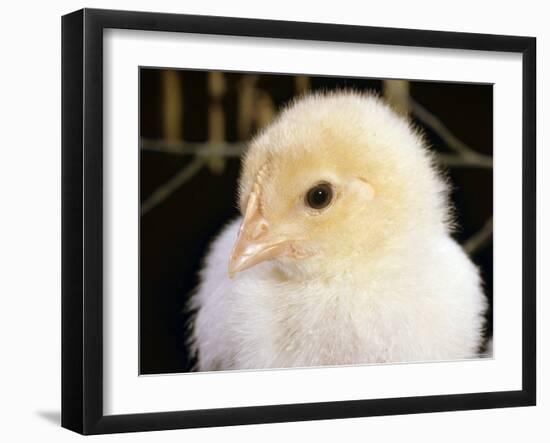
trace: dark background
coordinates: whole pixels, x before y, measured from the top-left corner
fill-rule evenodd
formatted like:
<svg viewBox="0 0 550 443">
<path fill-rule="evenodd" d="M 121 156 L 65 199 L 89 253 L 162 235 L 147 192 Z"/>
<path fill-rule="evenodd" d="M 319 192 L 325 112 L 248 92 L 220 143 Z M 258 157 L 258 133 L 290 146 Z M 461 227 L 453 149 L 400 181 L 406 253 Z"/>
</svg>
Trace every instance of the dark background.
<svg viewBox="0 0 550 443">
<path fill-rule="evenodd" d="M 189 319 L 183 307 L 197 284 L 197 272 L 209 243 L 227 221 L 237 215 L 235 199 L 240 160 L 237 156 L 222 158 L 223 168 L 205 166 L 146 213 L 142 213 L 140 227 L 140 374 L 185 372 L 191 369 L 192 362 L 185 345 L 185 325 Z M 212 140 L 209 123 L 212 112 L 223 112 L 223 141 L 229 143 L 245 142 L 262 124 L 254 121 L 246 138 L 239 129 L 239 102 L 242 92 L 243 77 L 252 74 L 223 73 L 223 93 L 214 92 L 208 71 L 172 70 L 140 68 L 140 135 L 142 140 L 140 170 L 140 196 L 142 204 L 192 160 L 193 155 L 144 149 L 144 140 L 179 146 L 207 143 Z M 408 83 L 410 96 L 439 119 L 454 135 L 477 152 L 491 156 L 493 151 L 493 91 L 491 85 L 412 81 Z M 493 176 L 491 168 L 461 167 L 443 167 L 453 183 L 451 198 L 456 210 L 458 228 L 453 236 L 462 244 L 482 228 L 492 216 Z M 260 74 L 255 84 L 253 100 L 262 102 L 268 109 L 277 110 L 304 88 L 294 75 Z M 339 78 L 308 76 L 305 89 L 310 91 L 345 88 L 383 92 L 383 80 Z M 470 256 L 480 268 L 490 302 L 487 336 L 492 336 L 492 293 L 493 289 L 492 242 L 492 237 Z M 440 153 L 452 153 L 442 138 L 428 126 L 422 124 L 412 113 L 413 120 L 422 128 L 433 148 Z M 179 132 L 165 123 L 175 117 Z M 174 100 L 179 104 L 177 113 L 173 113 Z"/>
</svg>

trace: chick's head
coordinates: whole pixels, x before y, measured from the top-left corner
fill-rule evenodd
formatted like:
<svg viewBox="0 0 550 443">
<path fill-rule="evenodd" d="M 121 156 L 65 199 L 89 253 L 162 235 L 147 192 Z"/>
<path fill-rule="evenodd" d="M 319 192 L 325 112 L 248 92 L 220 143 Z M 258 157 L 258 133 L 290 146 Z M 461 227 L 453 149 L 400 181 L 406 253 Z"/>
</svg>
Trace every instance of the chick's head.
<svg viewBox="0 0 550 443">
<path fill-rule="evenodd" d="M 239 186 L 239 205 L 244 219 L 230 260 L 229 269 L 231 275 L 263 262 L 273 263 L 283 270 L 313 276 L 344 273 L 364 265 L 389 251 L 396 251 L 412 239 L 446 229 L 447 211 L 445 185 L 433 166 L 431 157 L 421 137 L 402 116 L 398 116 L 376 96 L 349 92 L 307 96 L 294 102 L 251 142 L 243 163 Z"/>
</svg>

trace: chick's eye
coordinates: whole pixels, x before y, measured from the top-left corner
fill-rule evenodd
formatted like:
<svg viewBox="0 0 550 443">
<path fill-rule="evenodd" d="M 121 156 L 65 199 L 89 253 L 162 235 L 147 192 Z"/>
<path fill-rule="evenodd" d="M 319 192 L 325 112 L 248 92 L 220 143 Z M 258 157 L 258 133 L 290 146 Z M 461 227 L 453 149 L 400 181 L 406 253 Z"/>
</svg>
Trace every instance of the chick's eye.
<svg viewBox="0 0 550 443">
<path fill-rule="evenodd" d="M 308 206 L 314 209 L 322 209 L 328 206 L 331 202 L 333 197 L 333 193 L 331 185 L 327 183 L 321 183 L 316 185 L 309 190 L 306 195 L 305 201 Z"/>
</svg>

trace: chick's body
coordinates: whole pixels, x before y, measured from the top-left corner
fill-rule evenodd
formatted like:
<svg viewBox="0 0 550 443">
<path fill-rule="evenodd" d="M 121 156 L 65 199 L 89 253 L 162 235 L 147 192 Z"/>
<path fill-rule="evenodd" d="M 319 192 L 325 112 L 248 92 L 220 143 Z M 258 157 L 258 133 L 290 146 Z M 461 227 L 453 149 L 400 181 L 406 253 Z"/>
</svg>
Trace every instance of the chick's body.
<svg viewBox="0 0 550 443">
<path fill-rule="evenodd" d="M 457 359 L 475 357 L 480 346 L 486 303 L 477 269 L 449 234 L 446 189 L 420 136 L 406 122 L 375 97 L 351 93 L 308 96 L 292 104 L 252 142 L 243 163 L 239 200 L 243 217 L 229 224 L 213 243 L 201 273 L 201 283 L 191 302 L 197 312 L 191 341 L 198 353 L 198 370 L 244 369 Z M 312 194 L 325 198 L 320 206 Z"/>
</svg>

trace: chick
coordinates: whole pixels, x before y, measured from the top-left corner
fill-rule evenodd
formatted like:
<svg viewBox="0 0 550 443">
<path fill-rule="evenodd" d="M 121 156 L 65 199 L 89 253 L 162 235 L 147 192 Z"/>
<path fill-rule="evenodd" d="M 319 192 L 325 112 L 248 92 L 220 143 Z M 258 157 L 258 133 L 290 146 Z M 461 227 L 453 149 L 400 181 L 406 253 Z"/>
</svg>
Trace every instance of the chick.
<svg viewBox="0 0 550 443">
<path fill-rule="evenodd" d="M 376 96 L 348 91 L 306 96 L 294 102 L 251 142 L 242 165 L 238 200 L 242 217 L 228 224 L 211 246 L 200 275 L 202 280 L 191 302 L 197 313 L 192 334 L 192 344 L 198 355 L 198 370 L 252 369 L 460 359 L 476 357 L 482 338 L 486 301 L 477 269 L 450 235 L 450 211 L 446 187 L 421 136 Z"/>
</svg>

